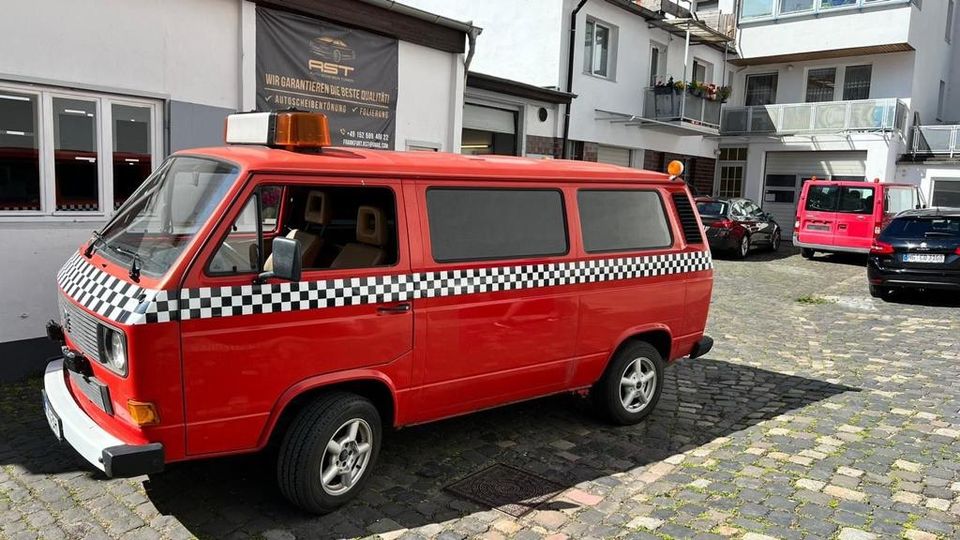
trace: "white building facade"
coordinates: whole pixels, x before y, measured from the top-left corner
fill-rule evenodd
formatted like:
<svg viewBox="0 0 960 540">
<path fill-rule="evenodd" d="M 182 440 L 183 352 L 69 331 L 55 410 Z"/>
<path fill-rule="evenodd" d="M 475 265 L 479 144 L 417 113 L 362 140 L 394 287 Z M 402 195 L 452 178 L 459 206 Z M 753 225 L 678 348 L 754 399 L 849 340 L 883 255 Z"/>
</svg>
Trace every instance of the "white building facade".
<svg viewBox="0 0 960 540">
<path fill-rule="evenodd" d="M 935 196 L 924 165 L 908 164 L 915 126 L 939 124 L 956 114 L 958 90 L 952 80 L 958 76 L 954 0 L 925 1 L 907 0 L 739 0 L 738 5 L 738 58 L 734 59 L 733 96 L 722 112 L 721 160 L 718 164 L 715 190 L 722 195 L 745 196 L 757 200 L 777 218 L 787 232 L 791 232 L 802 182 L 811 179 L 903 181 L 921 185 L 928 201 Z"/>
<path fill-rule="evenodd" d="M 0 190 L 0 243 L 4 244 L 4 264 L 0 272 L 0 358 L 8 357 L 43 333 L 46 320 L 57 317 L 55 273 L 68 256 L 111 216 L 112 212 L 168 154 L 184 148 L 221 145 L 225 115 L 256 108 L 257 9 L 290 11 L 292 3 L 277 1 L 217 0 L 166 0 L 162 2 L 47 0 L 9 3 L 0 22 Z M 459 151 L 468 35 L 480 29 L 429 14 L 377 1 L 341 0 L 337 2 L 298 3 L 298 14 L 328 25 L 377 34 L 396 41 L 396 86 L 393 148 Z M 38 27 L 47 37 L 39 40 Z"/>
</svg>

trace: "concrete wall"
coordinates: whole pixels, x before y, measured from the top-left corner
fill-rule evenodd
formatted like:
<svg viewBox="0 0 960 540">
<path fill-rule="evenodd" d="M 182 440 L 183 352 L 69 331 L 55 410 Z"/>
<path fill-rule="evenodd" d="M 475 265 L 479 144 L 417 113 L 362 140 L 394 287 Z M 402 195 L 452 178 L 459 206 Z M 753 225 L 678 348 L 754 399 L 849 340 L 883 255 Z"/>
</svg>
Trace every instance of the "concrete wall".
<svg viewBox="0 0 960 540">
<path fill-rule="evenodd" d="M 476 51 L 470 67 L 473 71 L 544 87 L 557 87 L 562 83 L 559 77 L 561 60 L 560 52 L 562 2 L 555 0 L 405 0 L 401 3 L 457 20 L 469 21 L 484 30 L 477 40 Z"/>
<path fill-rule="evenodd" d="M 946 28 L 947 2 L 944 0 L 936 2 L 923 2 L 923 10 L 915 10 L 911 21 L 910 42 L 916 49 L 917 60 L 912 76 L 912 109 L 920 114 L 921 123 L 926 124 L 937 123 L 937 110 L 940 80 L 950 83 L 951 64 L 960 59 L 955 53 L 956 43 L 952 44 L 946 40 L 945 32 Z M 959 3 L 954 9 L 954 21 L 960 8 Z"/>
<path fill-rule="evenodd" d="M 405 42 L 399 42 L 399 84 L 397 100 L 396 138 L 395 148 L 402 151 L 406 146 L 406 141 L 430 142 L 440 144 L 441 151 L 454 152 L 459 151 L 463 104 L 462 99 L 465 82 L 461 55 L 448 53 Z"/>
<path fill-rule="evenodd" d="M 826 12 L 817 17 L 811 16 L 782 18 L 777 22 L 743 22 L 738 36 L 738 47 L 743 58 L 760 57 L 867 46 L 892 44 L 909 42 L 911 35 L 911 15 L 919 10 L 909 4 L 868 7 L 861 12 L 851 11 Z M 941 2 L 924 2 L 924 10 L 931 4 L 946 3 Z"/>
<path fill-rule="evenodd" d="M 926 202 L 929 206 L 932 200 L 932 191 L 934 179 L 940 178 L 960 180 L 960 168 L 955 164 L 908 164 L 904 163 L 896 166 L 896 181 L 911 183 L 920 187 Z"/>
</svg>

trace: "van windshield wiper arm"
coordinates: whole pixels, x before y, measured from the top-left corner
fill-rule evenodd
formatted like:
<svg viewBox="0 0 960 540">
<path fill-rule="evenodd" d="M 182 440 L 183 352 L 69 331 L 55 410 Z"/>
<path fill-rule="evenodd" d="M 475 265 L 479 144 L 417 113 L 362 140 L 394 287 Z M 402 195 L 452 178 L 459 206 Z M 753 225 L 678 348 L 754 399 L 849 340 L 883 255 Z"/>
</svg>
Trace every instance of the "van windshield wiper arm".
<svg viewBox="0 0 960 540">
<path fill-rule="evenodd" d="M 119 253 L 127 256 L 131 258 L 131 265 L 129 271 L 129 276 L 134 282 L 139 282 L 142 265 L 142 260 L 137 252 L 117 246 L 109 246 L 114 250 Z"/>
<path fill-rule="evenodd" d="M 94 252 L 97 244 L 103 242 L 106 246 L 103 236 L 100 232 L 95 230 L 93 233 L 93 239 L 88 245 L 84 252 L 84 256 L 89 259 Z"/>
</svg>

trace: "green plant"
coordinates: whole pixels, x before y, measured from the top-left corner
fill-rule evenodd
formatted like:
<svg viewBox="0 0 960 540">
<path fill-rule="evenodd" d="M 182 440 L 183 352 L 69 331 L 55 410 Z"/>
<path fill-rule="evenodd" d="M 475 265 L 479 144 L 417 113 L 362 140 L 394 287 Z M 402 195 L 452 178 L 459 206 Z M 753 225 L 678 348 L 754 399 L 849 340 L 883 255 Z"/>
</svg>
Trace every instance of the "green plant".
<svg viewBox="0 0 960 540">
<path fill-rule="evenodd" d="M 820 305 L 824 304 L 831 303 L 831 301 L 827 299 L 814 295 L 808 295 L 799 296 L 796 300 L 799 303 L 809 305 Z"/>
</svg>

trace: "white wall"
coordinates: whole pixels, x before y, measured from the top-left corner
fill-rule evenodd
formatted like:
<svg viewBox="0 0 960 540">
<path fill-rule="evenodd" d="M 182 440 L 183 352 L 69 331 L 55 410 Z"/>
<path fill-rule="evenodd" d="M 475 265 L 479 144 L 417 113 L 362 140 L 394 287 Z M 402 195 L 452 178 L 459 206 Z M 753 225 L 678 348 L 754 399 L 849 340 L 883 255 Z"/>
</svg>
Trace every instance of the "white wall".
<svg viewBox="0 0 960 540">
<path fill-rule="evenodd" d="M 945 38 L 947 6 L 947 0 L 941 0 L 934 2 L 923 2 L 923 10 L 915 11 L 911 23 L 910 42 L 917 50 L 917 59 L 912 80 L 913 92 L 912 96 L 913 110 L 919 112 L 921 123 L 926 124 L 936 123 L 939 91 L 939 81 L 950 82 L 951 63 L 959 58 L 952 53 L 954 48 Z M 956 3 L 954 13 L 955 20 L 960 7 L 960 3 Z"/>
<path fill-rule="evenodd" d="M 240 106 L 238 44 L 240 37 L 240 0 L 169 0 L 157 1 L 99 0 L 45 0 L 41 2 L 5 2 L 0 30 L 0 77 L 42 79 L 135 93 L 140 92 L 164 95 L 176 100 L 235 109 Z"/>
<path fill-rule="evenodd" d="M 441 51 L 401 41 L 399 45 L 398 67 L 399 71 L 395 149 L 404 150 L 407 141 L 439 143 L 442 151 L 459 152 L 464 80 L 462 56 Z"/>
<path fill-rule="evenodd" d="M 402 0 L 401 3 L 457 20 L 468 21 L 484 30 L 477 40 L 476 52 L 469 69 L 473 71 L 544 87 L 557 87 L 562 83 L 559 79 L 561 57 L 559 53 L 560 49 L 562 2 L 553 0 Z"/>
<path fill-rule="evenodd" d="M 911 12 L 917 10 L 908 3 L 894 7 L 872 8 L 862 11 L 842 11 L 817 17 L 782 18 L 777 23 L 769 22 L 743 23 L 739 32 L 738 47 L 743 58 L 761 57 L 888 44 L 907 43 L 911 36 Z M 924 2 L 924 10 L 931 4 L 945 4 L 945 0 L 934 0 L 934 2 Z"/>
<path fill-rule="evenodd" d="M 617 146 L 702 156 L 714 158 L 717 146 L 716 139 L 706 139 L 699 135 L 682 136 L 666 132 L 597 120 L 597 109 L 623 114 L 641 116 L 643 108 L 643 89 L 649 86 L 651 40 L 668 45 L 668 73 L 682 79 L 684 56 L 684 40 L 657 29 L 651 29 L 645 19 L 602 0 L 590 0 L 578 15 L 578 35 L 575 43 L 574 78 L 573 93 L 578 95 L 572 104 L 570 139 L 588 141 Z M 587 16 L 617 27 L 617 46 L 615 79 L 603 79 L 584 73 L 584 50 L 582 38 Z M 721 51 L 705 46 L 691 46 L 687 79 L 691 77 L 692 61 L 695 56 L 714 64 L 714 81 L 720 83 L 723 70 L 723 57 Z"/>
<path fill-rule="evenodd" d="M 925 200 L 928 205 L 932 203 L 932 196 L 933 180 L 937 178 L 943 178 L 960 180 L 960 168 L 953 164 L 902 164 L 897 167 L 896 181 L 919 185 L 923 194 Z"/>
</svg>

